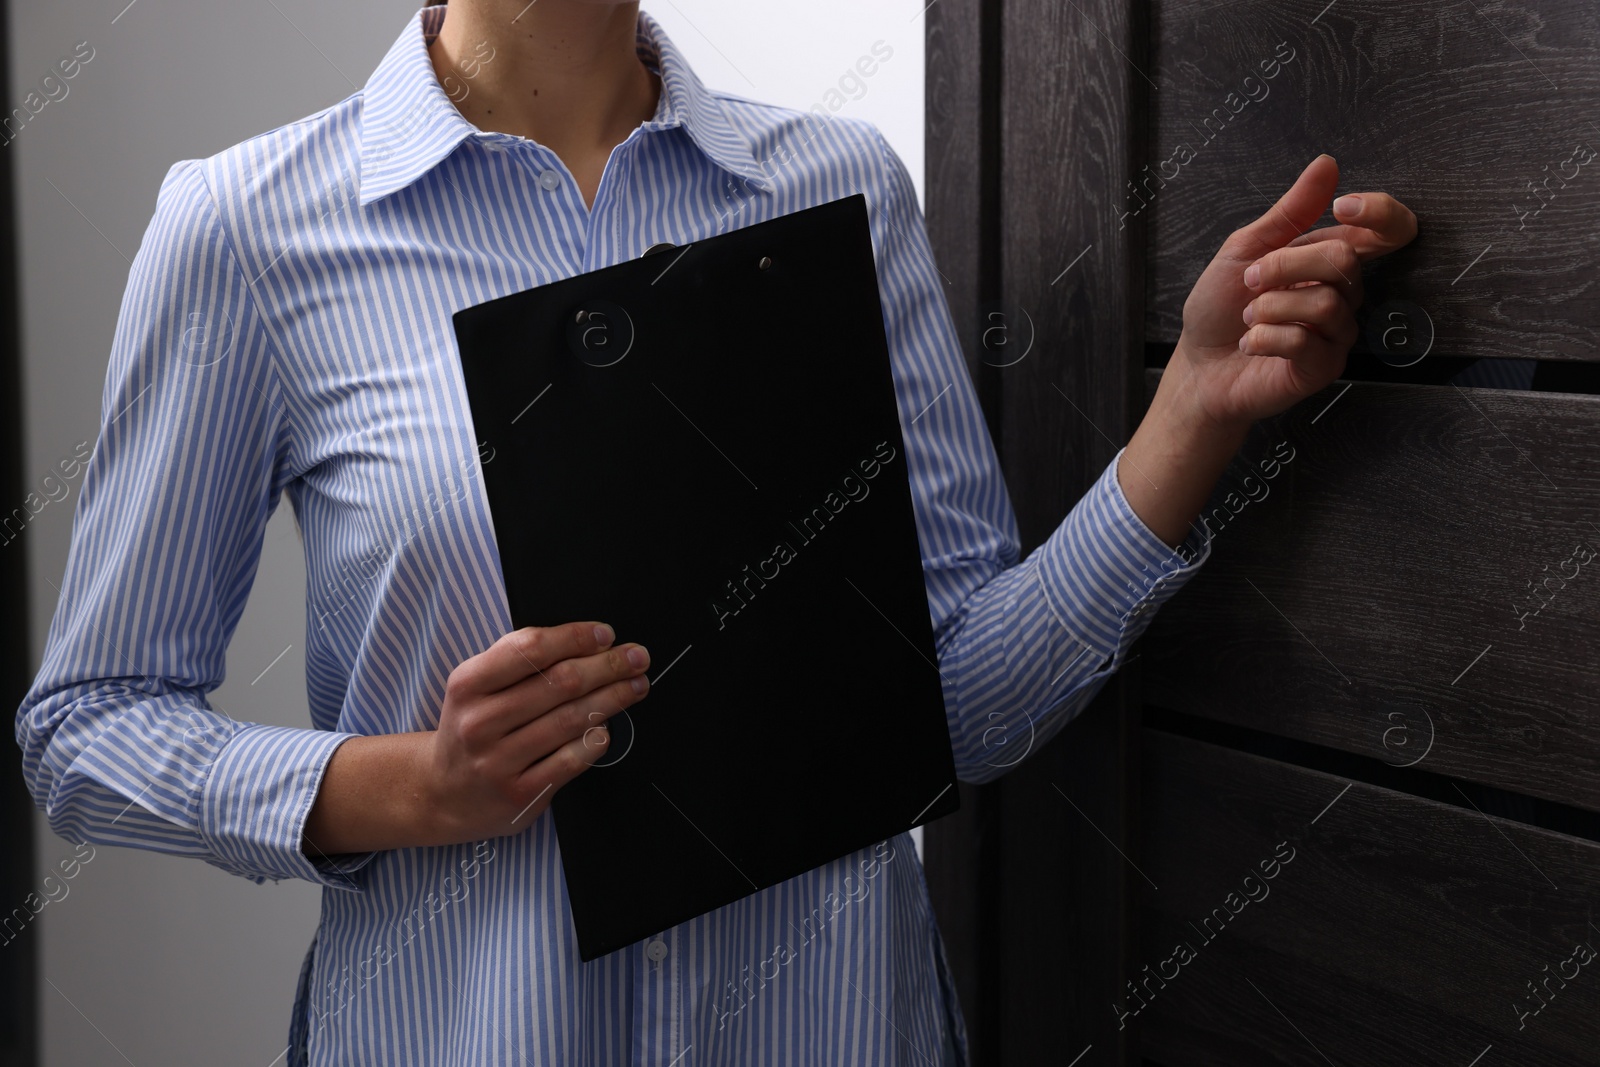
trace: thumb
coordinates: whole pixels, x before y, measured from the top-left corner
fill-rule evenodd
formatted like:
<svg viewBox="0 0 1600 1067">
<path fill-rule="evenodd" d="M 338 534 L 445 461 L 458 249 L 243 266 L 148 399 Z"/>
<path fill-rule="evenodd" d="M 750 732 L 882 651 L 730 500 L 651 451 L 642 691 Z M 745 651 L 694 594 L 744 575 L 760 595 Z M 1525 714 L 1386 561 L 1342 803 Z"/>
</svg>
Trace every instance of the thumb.
<svg viewBox="0 0 1600 1067">
<path fill-rule="evenodd" d="M 1258 257 L 1266 252 L 1286 246 L 1312 227 L 1327 208 L 1337 188 L 1339 175 L 1338 165 L 1332 156 L 1322 153 L 1304 169 L 1290 189 L 1266 212 L 1237 232 L 1252 257 Z"/>
</svg>

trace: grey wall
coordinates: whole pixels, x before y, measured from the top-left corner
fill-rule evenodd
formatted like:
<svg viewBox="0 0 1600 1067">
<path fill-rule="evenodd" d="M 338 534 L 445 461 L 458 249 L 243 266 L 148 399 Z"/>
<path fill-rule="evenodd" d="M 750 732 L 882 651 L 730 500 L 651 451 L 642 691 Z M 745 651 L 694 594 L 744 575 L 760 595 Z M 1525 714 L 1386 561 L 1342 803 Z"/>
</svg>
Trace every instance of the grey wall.
<svg viewBox="0 0 1600 1067">
<path fill-rule="evenodd" d="M 352 0 L 332 5 L 300 0 L 219 4 L 172 0 L 53 0 L 11 5 L 9 102 L 16 103 L 81 40 L 93 47 L 95 56 L 7 147 L 17 168 L 23 341 L 24 485 L 33 486 L 81 441 L 94 441 L 107 354 L 129 268 L 167 168 L 178 159 L 199 157 L 332 103 L 360 87 L 417 5 L 413 0 Z M 39 940 L 42 1062 L 49 1066 L 239 1064 L 264 1067 L 282 1052 L 295 978 L 317 916 L 318 889 L 306 883 L 252 884 L 199 862 L 125 849 L 102 848 L 23 934 Z M 272 522 L 254 593 L 229 653 L 227 682 L 214 696 L 214 704 L 240 720 L 305 725 L 302 564 L 298 537 L 286 504 Z M 71 498 L 48 505 L 6 551 L 27 550 L 32 572 L 31 654 L 36 665 L 65 561 L 77 485 Z M 38 873 L 74 851 L 39 820 Z M 287 655 L 251 683 L 287 647 Z"/>
</svg>

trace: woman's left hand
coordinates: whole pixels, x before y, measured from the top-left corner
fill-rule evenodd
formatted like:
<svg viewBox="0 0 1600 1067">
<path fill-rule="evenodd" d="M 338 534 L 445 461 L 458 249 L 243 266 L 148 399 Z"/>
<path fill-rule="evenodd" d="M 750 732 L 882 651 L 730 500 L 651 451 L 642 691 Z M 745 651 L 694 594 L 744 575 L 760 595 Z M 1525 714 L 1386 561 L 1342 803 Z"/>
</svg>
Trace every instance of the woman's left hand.
<svg viewBox="0 0 1600 1067">
<path fill-rule="evenodd" d="M 1357 193 L 1334 200 L 1334 213 L 1340 224 L 1307 232 L 1323 213 L 1338 186 L 1338 165 L 1331 156 L 1321 155 L 1310 164 L 1287 193 L 1266 214 L 1230 235 L 1191 291 L 1183 310 L 1183 331 L 1169 371 L 1181 370 L 1182 391 L 1200 421 L 1221 426 L 1243 426 L 1276 414 L 1329 385 L 1344 371 L 1347 354 L 1359 335 L 1355 312 L 1362 298 L 1360 263 L 1404 246 L 1417 235 L 1416 216 L 1386 193 Z"/>
</svg>

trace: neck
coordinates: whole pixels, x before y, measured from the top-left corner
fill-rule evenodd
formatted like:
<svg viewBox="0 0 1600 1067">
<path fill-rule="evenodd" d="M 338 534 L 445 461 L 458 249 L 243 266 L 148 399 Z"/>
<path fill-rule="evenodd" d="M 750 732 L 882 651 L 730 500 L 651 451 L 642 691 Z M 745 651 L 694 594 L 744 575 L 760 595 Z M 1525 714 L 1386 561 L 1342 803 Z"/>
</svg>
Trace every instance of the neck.
<svg viewBox="0 0 1600 1067">
<path fill-rule="evenodd" d="M 568 160 L 606 153 L 655 112 L 660 83 L 639 60 L 634 47 L 639 4 L 568 0 L 453 0 L 430 53 L 439 81 L 466 119 L 481 129 L 532 138 Z"/>
</svg>

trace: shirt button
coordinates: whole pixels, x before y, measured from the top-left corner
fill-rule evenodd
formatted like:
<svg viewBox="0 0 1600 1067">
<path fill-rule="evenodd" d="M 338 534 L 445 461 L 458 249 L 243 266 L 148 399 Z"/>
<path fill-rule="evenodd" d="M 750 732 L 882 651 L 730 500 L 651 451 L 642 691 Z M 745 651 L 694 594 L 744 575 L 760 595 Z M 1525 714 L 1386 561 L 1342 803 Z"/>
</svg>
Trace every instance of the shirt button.
<svg viewBox="0 0 1600 1067">
<path fill-rule="evenodd" d="M 538 175 L 538 182 L 541 187 L 548 191 L 555 191 L 561 184 L 561 178 L 559 174 L 552 170 L 546 170 Z"/>
<path fill-rule="evenodd" d="M 668 948 L 664 941 L 657 939 L 649 942 L 646 947 L 646 954 L 649 959 L 654 962 L 661 962 L 668 954 Z"/>
</svg>

